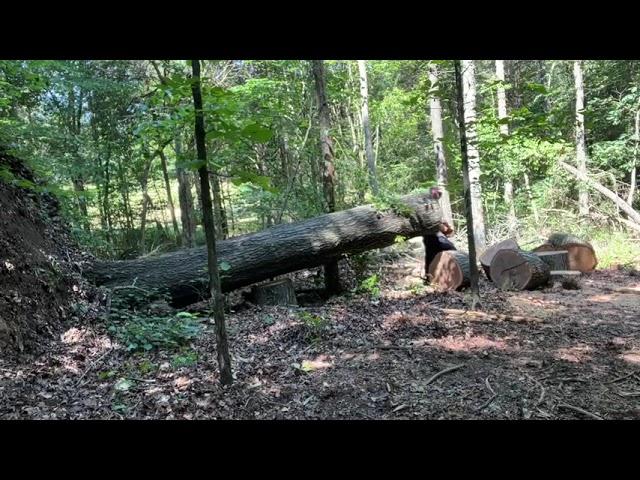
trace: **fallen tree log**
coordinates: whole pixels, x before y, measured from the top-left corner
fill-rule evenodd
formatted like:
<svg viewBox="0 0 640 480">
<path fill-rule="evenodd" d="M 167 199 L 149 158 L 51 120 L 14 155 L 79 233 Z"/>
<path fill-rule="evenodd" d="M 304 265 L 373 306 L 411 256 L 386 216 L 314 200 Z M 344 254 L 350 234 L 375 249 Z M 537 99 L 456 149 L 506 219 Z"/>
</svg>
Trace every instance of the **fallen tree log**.
<svg viewBox="0 0 640 480">
<path fill-rule="evenodd" d="M 262 231 L 221 241 L 217 244 L 222 290 L 226 292 L 297 270 L 316 267 L 345 254 L 353 254 L 392 245 L 398 236 L 411 237 L 428 235 L 438 232 L 442 221 L 442 214 L 438 203 L 425 194 L 417 194 L 403 197 L 397 200 L 397 210 L 378 212 L 370 206 L 362 206 L 292 223 L 279 225 Z M 85 270 L 85 276 L 99 286 L 134 285 L 144 289 L 168 292 L 172 296 L 174 306 L 181 306 L 196 302 L 208 296 L 208 277 L 205 271 L 207 260 L 205 247 L 197 247 L 128 261 L 96 262 Z"/>
<path fill-rule="evenodd" d="M 500 250 L 495 255 L 490 266 L 494 283 L 503 290 L 531 290 L 548 283 L 550 276 L 550 269 L 537 255 L 528 252 L 509 250 Z"/>
<path fill-rule="evenodd" d="M 560 161 L 560 165 L 567 171 L 571 173 L 580 180 L 586 183 L 595 189 L 604 196 L 614 202 L 631 220 L 640 225 L 640 213 L 636 212 L 631 206 L 616 194 L 616 193 L 605 187 L 591 178 L 583 174 L 576 168 L 564 162 Z"/>
<path fill-rule="evenodd" d="M 513 250 L 520 250 L 520 247 L 515 239 L 507 239 L 491 246 L 480 255 L 479 260 L 488 279 L 491 280 L 490 272 L 490 268 L 491 262 L 498 251 L 506 249 Z"/>
<path fill-rule="evenodd" d="M 543 262 L 549 266 L 550 270 L 569 270 L 569 252 L 566 250 L 558 250 L 556 251 L 546 251 L 534 252 Z"/>
<path fill-rule="evenodd" d="M 569 263 L 567 270 L 576 270 L 582 272 L 586 272 L 594 270 L 598 264 L 598 260 L 593 246 L 589 243 L 583 241 L 573 234 L 559 233 L 553 233 L 549 238 L 546 243 L 533 250 L 534 253 L 557 251 L 568 251 Z M 554 268 L 559 271 L 562 268 Z"/>
<path fill-rule="evenodd" d="M 468 254 L 455 250 L 440 251 L 430 264 L 428 276 L 430 283 L 436 286 L 440 290 L 444 291 L 453 290 L 457 290 L 470 286 L 470 266 Z"/>
</svg>

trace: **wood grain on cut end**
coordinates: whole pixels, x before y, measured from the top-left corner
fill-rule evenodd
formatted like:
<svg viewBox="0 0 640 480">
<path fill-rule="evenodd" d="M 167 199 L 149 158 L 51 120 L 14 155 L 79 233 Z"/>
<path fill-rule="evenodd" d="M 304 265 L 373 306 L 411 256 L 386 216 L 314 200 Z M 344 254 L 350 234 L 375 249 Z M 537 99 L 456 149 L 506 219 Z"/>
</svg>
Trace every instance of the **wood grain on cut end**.
<svg viewBox="0 0 640 480">
<path fill-rule="evenodd" d="M 550 271 L 549 267 L 536 255 L 528 252 L 509 250 L 500 250 L 494 257 L 491 264 L 492 277 L 495 284 L 504 290 L 525 290 L 534 289 L 549 282 Z"/>
<path fill-rule="evenodd" d="M 449 251 L 443 251 L 438 253 L 430 265 L 429 269 L 430 283 L 440 290 L 456 290 L 470 286 L 470 268 L 469 257 L 465 252 L 451 250 Z"/>
</svg>

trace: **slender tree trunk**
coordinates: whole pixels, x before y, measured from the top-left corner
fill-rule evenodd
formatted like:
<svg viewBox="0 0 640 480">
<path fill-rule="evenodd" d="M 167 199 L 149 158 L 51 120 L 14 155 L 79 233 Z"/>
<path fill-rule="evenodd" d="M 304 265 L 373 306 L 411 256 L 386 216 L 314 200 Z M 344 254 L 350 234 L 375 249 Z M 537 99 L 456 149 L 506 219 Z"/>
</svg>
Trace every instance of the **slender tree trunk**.
<svg viewBox="0 0 640 480">
<path fill-rule="evenodd" d="M 475 239 L 475 245 L 480 253 L 484 250 L 486 243 L 485 229 L 481 185 L 480 180 L 481 172 L 479 151 L 477 146 L 478 142 L 476 119 L 476 95 L 475 60 L 462 60 L 462 78 L 464 101 L 463 109 L 464 117 L 464 127 L 466 131 L 466 141 L 469 170 L 469 176 L 471 196 L 471 203 L 473 215 L 473 223 L 471 226 Z"/>
<path fill-rule="evenodd" d="M 143 198 L 141 216 L 140 239 L 140 254 L 146 254 L 146 223 L 148 206 L 151 201 L 151 199 L 148 194 L 148 179 L 152 161 L 155 155 L 151 155 L 146 161 L 141 182 L 142 194 Z"/>
<path fill-rule="evenodd" d="M 261 143 L 256 145 L 256 161 L 258 168 L 259 173 L 261 176 L 268 177 L 269 173 L 267 167 L 266 159 L 267 155 L 267 143 Z M 274 226 L 274 220 L 273 216 L 270 211 L 271 210 L 266 210 L 263 217 L 263 229 L 264 227 L 268 228 Z M 270 207 L 270 203 L 266 206 Z"/>
<path fill-rule="evenodd" d="M 175 209 L 173 200 L 172 196 L 171 187 L 170 181 L 168 173 L 166 156 L 162 150 L 159 153 L 161 161 L 161 166 L 163 174 L 165 185 L 168 202 L 170 210 L 170 214 L 173 227 L 175 234 L 176 244 L 180 247 L 182 243 L 182 239 L 179 228 L 175 213 Z"/>
<path fill-rule="evenodd" d="M 540 221 L 537 207 L 536 207 L 532 193 L 528 174 L 526 172 L 522 175 L 524 176 L 525 187 L 530 205 L 533 213 L 536 224 L 538 226 Z"/>
<path fill-rule="evenodd" d="M 210 191 L 205 139 L 205 131 L 202 96 L 200 86 L 200 60 L 192 60 L 192 68 L 193 76 L 192 90 L 195 112 L 195 130 L 197 158 L 205 164 L 199 169 L 202 196 L 201 198 L 207 246 L 208 267 L 210 282 L 210 293 L 213 300 L 213 313 L 215 324 L 217 347 L 217 352 L 220 374 L 220 380 L 222 384 L 231 384 L 233 381 L 227 334 L 225 323 L 223 299 L 216 249 L 216 240 L 213 209 Z"/>
<path fill-rule="evenodd" d="M 630 186 L 629 192 L 627 200 L 628 205 L 632 206 L 636 188 L 637 182 L 637 157 L 640 141 L 640 110 L 637 110 L 635 118 L 635 141 L 632 167 L 631 171 Z"/>
<path fill-rule="evenodd" d="M 176 166 L 176 171 L 178 182 L 178 188 L 181 220 L 184 243 L 187 248 L 193 248 L 195 244 L 196 227 L 194 219 L 194 204 L 191 189 L 191 182 L 188 174 L 183 168 L 179 166 L 182 159 L 182 146 L 179 134 L 177 134 L 175 138 Z"/>
<path fill-rule="evenodd" d="M 585 107 L 584 87 L 582 71 L 582 62 L 579 60 L 574 60 L 574 69 L 576 96 L 576 153 L 578 169 L 582 176 L 587 174 L 587 169 L 586 164 L 587 160 L 586 147 L 586 134 L 583 111 Z M 589 196 L 585 184 L 579 183 L 579 215 L 588 215 L 589 211 Z"/>
<path fill-rule="evenodd" d="M 362 114 L 366 154 L 372 192 L 376 197 L 378 194 L 378 188 L 372 141 L 372 137 L 369 117 L 368 102 L 368 86 L 365 60 L 358 60 L 360 79 L 361 103 L 361 110 Z"/>
<path fill-rule="evenodd" d="M 510 230 L 514 228 L 516 223 L 516 217 L 514 201 L 514 190 L 512 178 L 511 158 L 503 158 L 504 174 L 504 200 L 509 209 L 508 220 Z M 498 86 L 497 96 L 498 98 L 498 116 L 499 120 L 504 120 L 508 117 L 506 99 L 506 93 L 504 85 L 505 77 L 504 60 L 496 60 L 495 62 L 497 79 L 501 82 Z M 507 123 L 500 123 L 500 134 L 505 137 L 509 135 L 509 127 Z"/>
<path fill-rule="evenodd" d="M 467 121 L 468 117 L 466 111 L 467 103 L 465 97 L 465 90 L 463 78 L 464 74 L 461 71 L 461 62 L 457 59 L 454 63 L 456 83 L 457 110 L 460 129 L 460 134 L 462 165 L 464 188 L 465 210 L 468 228 L 467 228 L 472 298 L 472 309 L 476 308 L 480 305 L 479 282 L 479 274 L 477 262 L 476 247 L 476 237 L 473 231 L 469 226 L 473 226 L 475 222 L 472 196 L 471 167 L 468 153 L 467 134 Z"/>
<path fill-rule="evenodd" d="M 330 213 L 335 212 L 335 174 L 333 145 L 333 141 L 330 135 L 330 124 L 329 111 L 326 93 L 326 86 L 324 64 L 323 60 L 313 60 L 313 72 L 315 79 L 318 100 L 321 148 L 324 165 L 323 172 L 323 180 L 325 207 L 325 212 Z M 341 291 L 339 276 L 338 261 L 331 261 L 324 265 L 325 281 L 325 287 L 327 294 L 332 295 L 337 294 Z"/>
<path fill-rule="evenodd" d="M 444 143 L 444 126 L 442 118 L 442 107 L 440 99 L 438 95 L 439 88 L 438 81 L 438 71 L 436 65 L 432 64 L 429 67 L 429 79 L 431 83 L 431 89 L 430 112 L 432 133 L 436 160 L 436 177 L 438 185 L 442 193 L 440 200 L 440 204 L 443 212 L 443 219 L 452 226 L 453 224 L 450 196 L 448 189 L 448 177 L 445 148 Z"/>
<path fill-rule="evenodd" d="M 377 124 L 376 127 L 375 135 L 374 154 L 374 165 L 377 164 L 378 158 L 379 149 L 380 141 L 380 124 Z"/>
</svg>

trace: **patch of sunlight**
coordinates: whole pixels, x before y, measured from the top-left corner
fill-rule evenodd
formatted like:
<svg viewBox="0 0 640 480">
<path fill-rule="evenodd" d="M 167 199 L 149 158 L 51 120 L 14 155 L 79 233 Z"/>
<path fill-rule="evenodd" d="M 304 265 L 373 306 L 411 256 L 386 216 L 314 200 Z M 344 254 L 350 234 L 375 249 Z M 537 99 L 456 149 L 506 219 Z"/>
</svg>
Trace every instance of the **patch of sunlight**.
<svg viewBox="0 0 640 480">
<path fill-rule="evenodd" d="M 592 357 L 593 348 L 587 345 L 578 345 L 571 347 L 558 349 L 554 355 L 557 359 L 563 360 L 574 363 L 580 363 L 585 362 Z"/>
<path fill-rule="evenodd" d="M 334 363 L 325 355 L 319 355 L 313 360 L 303 360 L 303 364 L 308 366 L 313 370 L 323 369 L 332 367 Z"/>
<path fill-rule="evenodd" d="M 426 339 L 422 342 L 423 344 L 442 348 L 453 351 L 466 351 L 466 352 L 490 349 L 503 350 L 513 350 L 514 348 L 508 346 L 504 340 L 505 339 L 493 340 L 487 337 L 481 336 L 474 336 L 470 337 L 460 336 L 448 336 L 436 339 L 430 338 Z"/>
<path fill-rule="evenodd" d="M 630 363 L 636 364 L 640 364 L 640 353 L 626 353 L 628 354 L 624 354 L 620 355 L 620 358 Z"/>
</svg>

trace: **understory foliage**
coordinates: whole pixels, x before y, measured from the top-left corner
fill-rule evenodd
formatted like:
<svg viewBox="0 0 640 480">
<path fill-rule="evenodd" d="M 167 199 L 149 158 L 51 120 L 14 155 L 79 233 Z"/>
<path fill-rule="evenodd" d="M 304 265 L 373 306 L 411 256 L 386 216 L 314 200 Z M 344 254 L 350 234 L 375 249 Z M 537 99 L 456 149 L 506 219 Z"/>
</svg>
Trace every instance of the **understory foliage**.
<svg viewBox="0 0 640 480">
<path fill-rule="evenodd" d="M 162 60 L 1 60 L 0 65 L 0 145 L 25 160 L 47 187 L 31 185 L 2 169 L 2 180 L 54 192 L 81 245 L 100 258 L 126 259 L 204 243 L 196 171 L 198 167 L 192 128 L 194 116 L 189 62 Z M 202 85 L 209 162 L 217 173 L 211 175 L 216 221 L 221 239 L 324 213 L 323 168 L 319 141 L 318 106 L 310 60 L 234 61 L 204 61 Z M 573 61 L 505 60 L 505 83 L 497 81 L 495 61 L 476 61 L 478 150 L 480 155 L 482 198 L 489 240 L 510 234 L 524 240 L 534 232 L 567 228 L 616 251 L 602 254 L 602 260 L 623 255 L 633 260 L 628 248 L 617 249 L 605 238 L 626 238 L 616 205 L 590 189 L 590 217 L 577 217 L 578 182 L 557 165 L 559 160 L 575 165 L 575 91 Z M 370 129 L 380 195 L 374 198 L 370 192 L 357 61 L 326 61 L 325 65 L 336 174 L 336 209 L 344 209 L 368 202 L 394 207 L 393 198 L 428 187 L 436 181 L 434 141 L 431 131 L 430 102 L 436 95 L 441 101 L 449 186 L 456 229 L 465 230 L 459 137 L 455 105 L 452 61 L 367 61 Z M 586 106 L 587 169 L 591 177 L 628 201 L 638 149 L 636 119 L 640 106 L 638 61 L 583 61 Z M 517 225 L 506 225 L 505 182 L 513 182 Z M 506 88 L 508 118 L 497 118 L 497 88 Z M 438 66 L 438 83 L 430 84 L 429 67 Z M 640 208 L 636 192 L 629 203 Z M 360 288 L 374 290 L 372 279 Z M 499 130 L 506 123 L 508 136 Z"/>
</svg>

